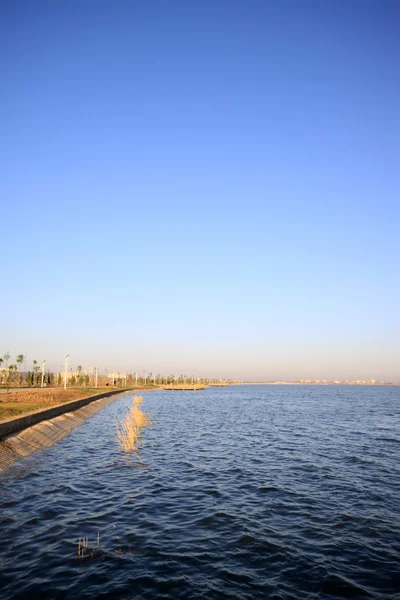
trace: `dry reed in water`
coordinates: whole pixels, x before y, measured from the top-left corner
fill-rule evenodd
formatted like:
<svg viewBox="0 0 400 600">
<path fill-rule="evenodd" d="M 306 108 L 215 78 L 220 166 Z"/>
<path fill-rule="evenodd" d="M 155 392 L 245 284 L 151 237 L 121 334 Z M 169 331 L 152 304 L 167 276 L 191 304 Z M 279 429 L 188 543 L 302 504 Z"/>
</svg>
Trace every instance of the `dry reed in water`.
<svg viewBox="0 0 400 600">
<path fill-rule="evenodd" d="M 79 538 L 78 543 L 78 557 L 85 557 L 88 551 L 88 538 Z"/>
<path fill-rule="evenodd" d="M 136 406 L 135 406 L 131 409 L 130 413 L 133 420 L 135 424 L 139 429 L 143 427 L 147 426 L 151 423 L 150 422 L 148 415 L 143 412 Z"/>
<path fill-rule="evenodd" d="M 143 401 L 143 397 L 141 396 L 134 396 L 133 400 L 135 405 L 141 405 Z"/>
<path fill-rule="evenodd" d="M 122 423 L 116 425 L 117 437 L 119 441 L 122 448 L 126 451 L 138 451 L 138 440 L 140 433 L 139 429 L 134 420 L 132 414 L 133 409 L 131 409 Z"/>
<path fill-rule="evenodd" d="M 78 557 L 81 558 L 91 557 L 93 558 L 97 555 L 99 555 L 100 549 L 100 533 L 98 530 L 97 543 L 97 548 L 89 548 L 89 541 L 88 537 L 84 538 L 78 538 Z"/>
<path fill-rule="evenodd" d="M 117 437 L 120 444 L 123 449 L 128 452 L 130 451 L 134 451 L 138 452 L 138 442 L 140 437 L 140 433 L 142 428 L 149 425 L 150 423 L 149 417 L 138 408 L 135 396 L 134 401 L 134 405 L 130 410 L 122 423 L 116 425 Z M 141 397 L 138 398 L 142 401 Z"/>
</svg>

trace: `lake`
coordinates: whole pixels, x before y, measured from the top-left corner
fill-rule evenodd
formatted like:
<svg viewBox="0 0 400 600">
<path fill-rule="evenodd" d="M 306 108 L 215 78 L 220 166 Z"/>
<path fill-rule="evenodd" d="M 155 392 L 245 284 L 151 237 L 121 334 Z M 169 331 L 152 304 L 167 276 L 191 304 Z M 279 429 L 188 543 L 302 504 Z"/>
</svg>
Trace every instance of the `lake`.
<svg viewBox="0 0 400 600">
<path fill-rule="evenodd" d="M 396 387 L 250 385 L 208 389 L 196 392 L 151 392 L 143 395 L 142 410 L 150 415 L 152 426 L 143 430 L 140 457 L 123 452 L 116 441 L 115 424 L 132 404 L 132 395 L 121 397 L 76 429 L 59 444 L 30 456 L 0 476 L 0 586 L 2 599 L 29 598 L 168 598 L 203 599 L 393 598 L 400 591 L 400 388 Z M 94 557 L 78 558 L 78 539 L 87 537 Z"/>
</svg>

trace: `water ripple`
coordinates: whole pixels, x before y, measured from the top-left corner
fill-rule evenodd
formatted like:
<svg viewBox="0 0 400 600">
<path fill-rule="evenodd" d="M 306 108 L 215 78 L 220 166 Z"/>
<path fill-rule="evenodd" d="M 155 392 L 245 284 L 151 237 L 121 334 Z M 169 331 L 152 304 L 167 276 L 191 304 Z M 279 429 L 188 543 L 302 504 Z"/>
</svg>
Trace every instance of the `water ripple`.
<svg viewBox="0 0 400 600">
<path fill-rule="evenodd" d="M 0 587 L 3 599 L 32 598 L 199 598 L 283 599 L 352 598 L 394 598 L 400 588 L 400 495 L 399 478 L 400 407 L 397 388 L 361 388 L 245 386 L 236 388 L 210 389 L 195 394 L 154 392 L 145 395 L 144 408 L 151 415 L 153 426 L 145 431 L 141 457 L 146 466 L 138 469 L 136 457 L 124 454 L 116 444 L 114 423 L 126 410 L 132 397 L 119 398 L 59 443 L 28 458 L 0 477 Z M 78 559 L 78 538 L 88 537 L 94 558 Z"/>
</svg>

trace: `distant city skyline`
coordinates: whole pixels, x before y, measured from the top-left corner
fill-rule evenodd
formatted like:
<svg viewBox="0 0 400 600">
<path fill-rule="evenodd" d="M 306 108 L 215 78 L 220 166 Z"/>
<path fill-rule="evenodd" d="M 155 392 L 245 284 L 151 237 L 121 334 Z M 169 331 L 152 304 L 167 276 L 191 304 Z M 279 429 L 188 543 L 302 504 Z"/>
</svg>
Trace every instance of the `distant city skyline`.
<svg viewBox="0 0 400 600">
<path fill-rule="evenodd" d="M 240 365 L 235 372 L 232 368 L 234 361 L 233 355 L 225 368 L 218 371 L 219 363 L 206 369 L 202 369 L 189 362 L 180 364 L 162 360 L 159 365 L 147 363 L 139 356 L 136 361 L 124 359 L 118 364 L 114 356 L 110 356 L 110 360 L 103 361 L 93 360 L 85 361 L 82 355 L 69 353 L 68 370 L 75 372 L 78 366 L 82 366 L 84 372 L 98 366 L 101 373 L 117 371 L 132 373 L 136 372 L 141 377 L 145 373 L 168 375 L 172 373 L 177 376 L 183 374 L 188 377 L 219 378 L 230 379 L 240 381 L 256 381 L 265 382 L 280 381 L 308 383 L 345 382 L 357 382 L 364 383 L 369 381 L 377 382 L 381 381 L 394 383 L 400 381 L 400 371 L 390 365 L 386 365 L 386 369 L 381 367 L 381 370 L 375 369 L 376 373 L 387 373 L 386 377 L 375 375 L 375 373 L 371 376 L 367 374 L 367 367 L 362 367 L 358 370 L 364 375 L 357 376 L 347 370 L 346 375 L 340 376 L 338 371 L 332 373 L 332 364 L 330 368 L 331 376 L 305 376 L 301 374 L 297 377 L 289 374 L 294 369 L 286 368 L 287 376 L 282 376 L 278 369 L 270 370 L 266 367 L 264 371 L 254 371 L 252 376 L 247 374 L 249 370 L 247 366 L 241 374 Z M 54 372 L 64 372 L 64 354 L 59 360 L 52 358 L 52 353 L 47 353 L 47 356 L 42 356 L 37 352 L 31 353 L 24 351 L 25 358 L 21 368 L 26 371 L 32 369 L 33 360 L 37 361 L 39 365 L 46 359 L 47 369 Z M 9 364 L 15 364 L 17 355 L 22 352 L 10 352 Z M 1 367 L 5 368 L 5 361 Z M 394 376 L 391 375 L 393 369 Z"/>
<path fill-rule="evenodd" d="M 0 352 L 25 353 L 56 368 L 69 351 L 73 365 L 97 364 L 115 371 L 142 369 L 249 380 L 351 379 L 396 381 L 400 376 L 400 295 L 399 110 L 400 2 L 347 2 L 217 2 L 89 2 L 84 9 L 77 3 L 6 2 L 0 6 L 0 70 L 3 90 L 0 120 L 3 142 L 0 149 L 1 257 Z"/>
</svg>

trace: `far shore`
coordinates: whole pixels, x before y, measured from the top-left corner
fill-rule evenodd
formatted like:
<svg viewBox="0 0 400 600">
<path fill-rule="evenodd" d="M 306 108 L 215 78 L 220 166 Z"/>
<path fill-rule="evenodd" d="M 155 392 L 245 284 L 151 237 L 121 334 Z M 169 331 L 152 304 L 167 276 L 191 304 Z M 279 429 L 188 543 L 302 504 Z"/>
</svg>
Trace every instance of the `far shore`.
<svg viewBox="0 0 400 600">
<path fill-rule="evenodd" d="M 286 385 L 309 386 L 332 386 L 365 387 L 387 387 L 400 386 L 400 382 L 382 382 L 371 383 L 353 382 L 325 382 L 327 383 L 319 382 L 290 382 L 278 381 L 276 382 L 233 382 L 228 385 Z"/>
</svg>

